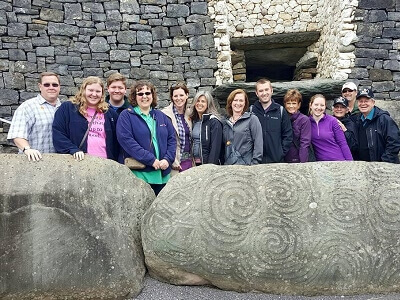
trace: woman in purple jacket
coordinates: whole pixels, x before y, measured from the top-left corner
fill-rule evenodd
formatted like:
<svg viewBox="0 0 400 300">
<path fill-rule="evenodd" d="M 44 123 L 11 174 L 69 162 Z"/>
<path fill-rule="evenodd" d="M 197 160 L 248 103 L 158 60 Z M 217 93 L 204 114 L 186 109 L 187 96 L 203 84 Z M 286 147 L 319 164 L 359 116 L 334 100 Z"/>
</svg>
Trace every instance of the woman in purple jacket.
<svg viewBox="0 0 400 300">
<path fill-rule="evenodd" d="M 311 140 L 311 124 L 309 118 L 303 114 L 299 111 L 302 101 L 302 96 L 300 92 L 296 89 L 289 89 L 285 95 L 283 101 L 286 109 L 290 116 L 292 126 L 293 134 L 293 141 L 288 152 L 285 157 L 285 162 L 290 163 L 303 163 L 309 161 L 309 155 Z"/>
<path fill-rule="evenodd" d="M 150 184 L 156 195 L 160 192 L 170 178 L 171 166 L 175 159 L 176 145 L 175 131 L 169 118 L 163 113 L 155 108 L 157 104 L 157 97 L 155 87 L 150 82 L 144 81 L 139 81 L 131 87 L 130 91 L 129 100 L 132 106 L 126 109 L 120 114 L 117 124 L 117 137 L 120 144 L 123 149 L 123 159 L 131 157 L 145 165 L 145 169 L 135 170 L 131 171 L 139 178 Z"/>
<path fill-rule="evenodd" d="M 334 161 L 353 160 L 350 150 L 345 138 L 343 131 L 335 118 L 325 113 L 326 105 L 326 100 L 324 96 L 320 94 L 315 94 L 310 100 L 309 107 L 310 111 L 311 131 L 312 144 L 314 148 L 316 159 L 318 161 Z"/>
</svg>

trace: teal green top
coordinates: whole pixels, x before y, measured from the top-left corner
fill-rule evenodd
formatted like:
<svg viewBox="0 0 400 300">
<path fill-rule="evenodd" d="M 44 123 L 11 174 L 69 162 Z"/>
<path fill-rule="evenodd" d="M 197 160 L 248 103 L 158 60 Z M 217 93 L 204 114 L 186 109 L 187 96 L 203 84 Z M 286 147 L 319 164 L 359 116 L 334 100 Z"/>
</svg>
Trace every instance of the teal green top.
<svg viewBox="0 0 400 300">
<path fill-rule="evenodd" d="M 148 172 L 137 170 L 132 170 L 133 174 L 137 177 L 143 180 L 148 183 L 153 184 L 166 184 L 170 177 L 170 174 L 163 177 L 161 170 L 148 171 Z M 139 106 L 135 106 L 134 111 L 140 116 L 141 116 L 148 126 L 151 133 L 152 142 L 154 146 L 155 150 L 155 155 L 158 160 L 159 158 L 159 149 L 158 142 L 156 136 L 156 121 L 152 118 L 150 114 L 145 114 L 140 110 Z"/>
</svg>

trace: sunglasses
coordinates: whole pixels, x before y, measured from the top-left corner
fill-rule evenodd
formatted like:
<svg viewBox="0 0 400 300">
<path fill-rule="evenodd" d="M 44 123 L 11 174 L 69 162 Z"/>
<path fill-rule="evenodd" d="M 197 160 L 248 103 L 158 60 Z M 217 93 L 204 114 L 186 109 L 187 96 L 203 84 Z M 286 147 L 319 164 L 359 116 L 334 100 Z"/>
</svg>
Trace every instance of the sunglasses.
<svg viewBox="0 0 400 300">
<path fill-rule="evenodd" d="M 50 83 L 52 84 L 48 83 L 43 83 L 45 84 L 41 84 L 45 87 L 50 87 L 50 85 L 53 87 L 59 87 L 59 84 L 57 83 Z"/>
<path fill-rule="evenodd" d="M 148 96 L 152 94 L 151 92 L 138 92 L 140 93 L 136 93 L 136 95 L 141 97 L 145 95 Z"/>
<path fill-rule="evenodd" d="M 343 93 L 352 92 L 355 90 L 348 89 L 344 89 L 342 92 Z"/>
</svg>

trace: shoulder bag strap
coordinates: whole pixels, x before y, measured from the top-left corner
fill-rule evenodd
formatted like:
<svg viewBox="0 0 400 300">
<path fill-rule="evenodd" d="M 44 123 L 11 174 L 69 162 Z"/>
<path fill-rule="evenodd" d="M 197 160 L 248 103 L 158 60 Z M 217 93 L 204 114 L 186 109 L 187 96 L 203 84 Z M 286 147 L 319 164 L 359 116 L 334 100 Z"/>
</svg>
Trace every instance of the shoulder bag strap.
<svg viewBox="0 0 400 300">
<path fill-rule="evenodd" d="M 97 114 L 97 110 L 96 110 L 89 124 L 88 123 L 88 127 L 83 138 L 82 139 L 82 140 L 79 146 L 79 148 L 80 150 L 83 144 L 86 139 L 92 124 L 95 119 L 95 118 Z"/>
</svg>

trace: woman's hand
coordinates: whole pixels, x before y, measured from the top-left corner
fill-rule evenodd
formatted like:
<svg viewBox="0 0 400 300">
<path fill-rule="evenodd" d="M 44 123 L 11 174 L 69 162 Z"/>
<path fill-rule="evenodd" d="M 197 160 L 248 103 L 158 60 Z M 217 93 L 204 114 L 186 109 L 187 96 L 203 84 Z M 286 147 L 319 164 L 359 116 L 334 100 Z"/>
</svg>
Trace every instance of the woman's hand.
<svg viewBox="0 0 400 300">
<path fill-rule="evenodd" d="M 344 132 L 348 131 L 347 130 L 347 129 L 343 123 L 339 120 L 337 120 L 339 125 L 343 131 Z"/>
<path fill-rule="evenodd" d="M 165 159 L 163 159 L 161 160 L 159 165 L 161 170 L 166 170 L 169 166 L 169 164 L 167 160 Z"/>
<path fill-rule="evenodd" d="M 172 167 L 173 170 L 180 171 L 181 170 L 181 166 L 178 164 L 173 164 Z"/>
<path fill-rule="evenodd" d="M 155 170 L 161 169 L 160 168 L 160 161 L 157 159 L 156 159 L 153 164 L 154 165 L 152 165 Z"/>
<path fill-rule="evenodd" d="M 75 152 L 73 155 L 73 156 L 76 160 L 80 161 L 84 159 L 84 152 L 82 151 L 77 151 L 79 152 Z"/>
</svg>

